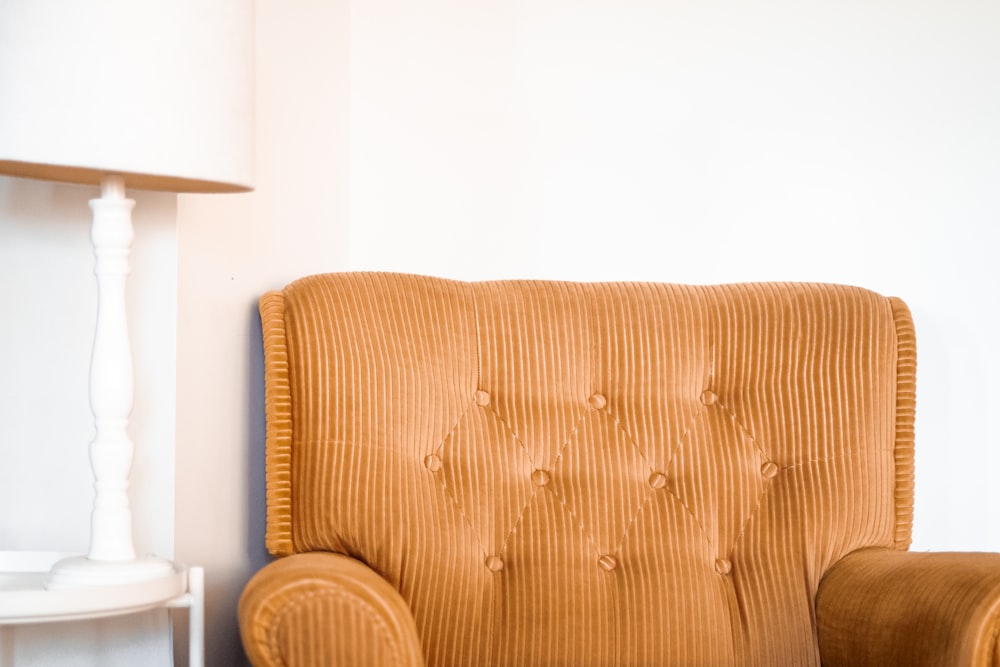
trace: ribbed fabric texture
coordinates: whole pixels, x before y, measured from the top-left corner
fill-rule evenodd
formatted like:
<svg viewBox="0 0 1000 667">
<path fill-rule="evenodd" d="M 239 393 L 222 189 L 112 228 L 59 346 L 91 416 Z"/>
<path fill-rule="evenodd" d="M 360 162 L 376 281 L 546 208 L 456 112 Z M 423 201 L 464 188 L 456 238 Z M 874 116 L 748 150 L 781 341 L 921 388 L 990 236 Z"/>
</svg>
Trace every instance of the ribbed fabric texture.
<svg viewBox="0 0 1000 667">
<path fill-rule="evenodd" d="M 277 554 L 326 550 L 351 555 L 385 578 L 409 605 L 428 665 L 798 665 L 819 665 L 814 602 L 820 579 L 845 554 L 864 547 L 905 548 L 909 542 L 912 500 L 913 337 L 905 305 L 858 288 L 827 285 L 751 284 L 706 287 L 657 284 L 522 282 L 467 283 L 395 274 L 333 274 L 306 278 L 262 299 L 268 395 L 268 545 Z"/>
</svg>

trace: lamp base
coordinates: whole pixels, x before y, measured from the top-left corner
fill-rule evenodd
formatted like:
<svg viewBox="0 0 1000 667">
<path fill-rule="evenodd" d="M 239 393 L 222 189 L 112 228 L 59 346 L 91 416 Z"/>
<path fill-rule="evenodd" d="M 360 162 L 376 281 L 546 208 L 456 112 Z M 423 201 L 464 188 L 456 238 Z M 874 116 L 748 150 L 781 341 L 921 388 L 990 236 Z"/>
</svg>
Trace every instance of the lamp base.
<svg viewBox="0 0 1000 667">
<path fill-rule="evenodd" d="M 45 589 L 56 590 L 146 582 L 172 576 L 175 572 L 173 562 L 153 556 L 143 557 L 125 561 L 100 561 L 81 556 L 60 560 L 53 565 L 45 582 Z"/>
</svg>

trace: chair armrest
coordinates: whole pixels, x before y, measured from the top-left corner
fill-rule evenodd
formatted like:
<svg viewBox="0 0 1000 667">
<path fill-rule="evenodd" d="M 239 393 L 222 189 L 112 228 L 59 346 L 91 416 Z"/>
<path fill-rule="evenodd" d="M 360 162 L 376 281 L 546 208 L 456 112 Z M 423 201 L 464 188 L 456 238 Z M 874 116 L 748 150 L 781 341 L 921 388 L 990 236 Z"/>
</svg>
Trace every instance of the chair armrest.
<svg viewBox="0 0 1000 667">
<path fill-rule="evenodd" d="M 419 667 L 425 665 L 412 614 L 405 601 L 391 585 L 363 563 L 344 555 L 318 552 L 291 555 L 270 563 L 255 574 L 244 590 L 238 606 L 239 625 L 244 647 L 252 664 L 258 667 L 269 666 L 330 665 Z"/>
<path fill-rule="evenodd" d="M 832 567 L 820 584 L 816 602 L 819 646 L 823 667 L 857 667 L 895 665 L 914 667 L 949 665 L 988 666 L 1000 664 L 997 641 L 1000 630 L 1000 553 L 924 553 L 877 549 L 867 549 L 850 554 Z"/>
</svg>

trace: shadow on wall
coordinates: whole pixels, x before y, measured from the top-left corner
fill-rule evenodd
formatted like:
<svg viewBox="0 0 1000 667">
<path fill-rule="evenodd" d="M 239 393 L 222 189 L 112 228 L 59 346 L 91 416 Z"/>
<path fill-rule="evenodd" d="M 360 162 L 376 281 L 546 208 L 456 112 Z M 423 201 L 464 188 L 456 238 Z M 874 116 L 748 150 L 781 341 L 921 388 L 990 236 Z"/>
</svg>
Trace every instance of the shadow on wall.
<svg viewBox="0 0 1000 667">
<path fill-rule="evenodd" d="M 248 312 L 247 333 L 249 339 L 248 352 L 248 438 L 246 444 L 246 489 L 247 515 L 245 554 L 245 567 L 241 570 L 206 568 L 206 589 L 205 612 L 206 627 L 205 664 L 231 666 L 233 655 L 244 655 L 235 619 L 238 599 L 251 576 L 272 560 L 265 547 L 266 516 L 265 457 L 264 372 L 262 328 L 256 302 Z M 177 667 L 188 667 L 187 649 L 188 629 L 186 614 L 175 615 L 174 636 L 174 655 Z"/>
<path fill-rule="evenodd" d="M 247 470 L 248 477 L 247 490 L 247 501 L 249 510 L 247 514 L 247 557 L 252 574 L 272 560 L 265 547 L 266 519 L 265 453 L 265 385 L 262 330 L 261 319 L 255 302 L 249 320 L 249 367 L 248 380 L 249 420 Z"/>
<path fill-rule="evenodd" d="M 246 500 L 247 504 L 246 549 L 247 570 L 239 581 L 233 582 L 231 590 L 236 594 L 232 610 L 235 617 L 235 603 L 250 577 L 272 560 L 265 547 L 266 525 L 265 441 L 266 435 L 265 411 L 265 387 L 262 326 L 256 302 L 254 302 L 249 314 L 248 329 L 249 340 L 248 351 L 248 422 Z M 240 650 L 242 654 L 242 644 L 237 636 Z"/>
</svg>

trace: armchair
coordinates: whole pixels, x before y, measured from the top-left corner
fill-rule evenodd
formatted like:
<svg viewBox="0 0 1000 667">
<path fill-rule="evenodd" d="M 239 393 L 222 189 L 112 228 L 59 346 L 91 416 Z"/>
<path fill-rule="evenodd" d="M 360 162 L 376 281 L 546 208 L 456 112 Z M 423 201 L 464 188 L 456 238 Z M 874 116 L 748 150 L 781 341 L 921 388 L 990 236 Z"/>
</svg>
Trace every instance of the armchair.
<svg viewBox="0 0 1000 667">
<path fill-rule="evenodd" d="M 908 553 L 912 520 L 915 348 L 913 324 L 904 302 L 858 288 L 818 284 L 770 283 L 713 286 L 525 281 L 470 283 L 399 274 L 347 273 L 306 277 L 261 298 L 266 373 L 267 547 L 278 558 L 253 577 L 240 600 L 239 617 L 244 646 L 253 665 L 573 665 L 847 666 L 1000 665 L 1000 555 Z"/>
</svg>

